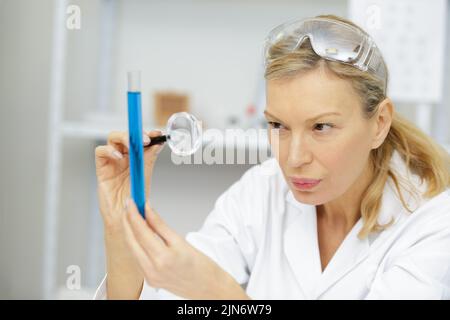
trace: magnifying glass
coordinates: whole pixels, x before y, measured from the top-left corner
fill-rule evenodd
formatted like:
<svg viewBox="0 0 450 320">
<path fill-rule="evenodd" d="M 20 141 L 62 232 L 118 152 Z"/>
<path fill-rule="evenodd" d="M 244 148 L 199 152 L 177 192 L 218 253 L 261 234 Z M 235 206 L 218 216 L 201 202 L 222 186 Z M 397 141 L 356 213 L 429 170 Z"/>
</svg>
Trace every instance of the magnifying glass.
<svg viewBox="0 0 450 320">
<path fill-rule="evenodd" d="M 161 136 L 151 138 L 151 141 L 149 145 L 144 146 L 145 149 L 155 144 L 161 144 L 167 141 L 168 145 L 175 154 L 181 156 L 186 156 L 194 154 L 200 146 L 202 141 L 201 130 L 201 124 L 194 116 L 186 112 L 173 113 L 167 122 L 166 133 Z"/>
<path fill-rule="evenodd" d="M 136 204 L 141 215 L 145 220 L 145 188 L 143 147 L 149 147 L 155 144 L 167 142 L 174 153 L 181 156 L 187 156 L 193 154 L 202 143 L 201 128 L 200 122 L 192 115 L 185 112 L 175 113 L 169 118 L 166 129 L 166 134 L 158 137 L 152 138 L 149 145 L 143 146 L 142 131 L 142 124 L 140 78 L 140 71 L 133 71 L 128 73 L 128 90 L 127 94 L 128 102 L 128 115 L 129 137 L 130 175 L 131 195 Z"/>
</svg>

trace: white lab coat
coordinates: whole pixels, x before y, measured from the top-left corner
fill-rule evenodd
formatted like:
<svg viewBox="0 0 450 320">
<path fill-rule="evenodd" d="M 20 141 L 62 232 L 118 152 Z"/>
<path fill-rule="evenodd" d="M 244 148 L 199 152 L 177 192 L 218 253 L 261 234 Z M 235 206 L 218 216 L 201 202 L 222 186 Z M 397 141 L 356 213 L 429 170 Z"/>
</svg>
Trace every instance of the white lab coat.
<svg viewBox="0 0 450 320">
<path fill-rule="evenodd" d="M 186 240 L 211 258 L 245 287 L 248 295 L 254 299 L 450 299 L 450 194 L 448 190 L 430 199 L 415 196 L 405 191 L 404 196 L 413 213 L 409 214 L 402 206 L 390 177 L 385 186 L 379 218 L 379 223 L 388 223 L 393 216 L 395 223 L 386 230 L 362 240 L 357 239 L 357 235 L 362 226 L 362 219 L 358 221 L 347 235 L 322 273 L 318 245 L 315 206 L 299 203 L 288 188 L 275 159 L 270 159 L 261 165 L 252 167 L 217 200 L 214 208 L 199 231 L 187 233 Z M 408 170 L 399 154 L 395 152 L 391 160 L 391 168 L 404 178 L 408 179 L 422 191 L 427 186 Z M 183 299 L 163 289 L 154 289 L 145 282 L 140 299 Z M 106 299 L 106 276 L 95 295 L 95 299 Z"/>
</svg>

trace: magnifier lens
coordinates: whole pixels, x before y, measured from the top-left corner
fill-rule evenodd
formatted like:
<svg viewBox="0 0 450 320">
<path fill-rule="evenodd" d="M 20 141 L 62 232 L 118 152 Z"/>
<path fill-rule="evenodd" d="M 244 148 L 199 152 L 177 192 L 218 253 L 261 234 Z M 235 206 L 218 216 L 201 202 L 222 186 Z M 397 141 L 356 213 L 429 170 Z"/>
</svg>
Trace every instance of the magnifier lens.
<svg viewBox="0 0 450 320">
<path fill-rule="evenodd" d="M 181 156 L 185 156 L 193 154 L 197 150 L 201 143 L 201 129 L 199 121 L 193 116 L 185 112 L 181 112 L 173 114 L 169 119 L 167 126 L 167 133 L 169 137 L 167 141 L 172 151 L 176 154 Z"/>
</svg>

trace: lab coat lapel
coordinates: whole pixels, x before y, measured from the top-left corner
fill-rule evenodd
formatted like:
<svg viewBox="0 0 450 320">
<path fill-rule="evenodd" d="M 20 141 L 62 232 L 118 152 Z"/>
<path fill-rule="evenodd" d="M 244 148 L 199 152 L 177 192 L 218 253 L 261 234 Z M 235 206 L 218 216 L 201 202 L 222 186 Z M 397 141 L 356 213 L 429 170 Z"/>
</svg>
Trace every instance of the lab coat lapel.
<svg viewBox="0 0 450 320">
<path fill-rule="evenodd" d="M 287 197 L 291 209 L 296 215 L 289 224 L 285 233 L 284 240 L 284 247 L 286 256 L 299 284 L 305 293 L 308 299 L 315 299 L 352 269 L 368 255 L 369 249 L 369 242 L 367 239 L 363 240 L 358 240 L 357 235 L 362 225 L 362 220 L 360 219 L 347 236 L 322 274 L 321 268 L 320 253 L 318 244 L 316 206 L 303 204 L 296 201 L 290 190 Z"/>
<path fill-rule="evenodd" d="M 288 224 L 284 236 L 284 252 L 297 281 L 305 295 L 309 299 L 314 299 L 314 291 L 317 286 L 320 276 L 320 260 L 317 240 L 316 213 L 316 209 L 314 205 L 307 205 L 297 202 L 293 197 L 292 193 L 288 191 L 287 200 L 292 205 L 288 205 Z"/>
<path fill-rule="evenodd" d="M 315 293 L 315 298 L 317 298 L 325 292 L 329 288 L 353 269 L 368 256 L 370 247 L 369 239 L 367 237 L 361 240 L 357 236 L 363 225 L 363 221 L 361 218 L 354 226 L 345 238 L 326 267 L 320 280 L 319 285 Z"/>
</svg>

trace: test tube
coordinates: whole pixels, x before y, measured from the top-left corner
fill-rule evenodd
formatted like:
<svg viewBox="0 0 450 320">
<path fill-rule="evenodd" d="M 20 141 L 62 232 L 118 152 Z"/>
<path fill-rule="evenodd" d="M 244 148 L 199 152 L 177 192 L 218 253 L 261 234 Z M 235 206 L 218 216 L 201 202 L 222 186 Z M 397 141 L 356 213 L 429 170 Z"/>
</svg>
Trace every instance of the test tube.
<svg viewBox="0 0 450 320">
<path fill-rule="evenodd" d="M 128 73 L 128 90 L 127 94 L 128 102 L 128 115 L 129 137 L 129 158 L 131 191 L 131 195 L 140 213 L 145 220 L 145 181 L 144 170 L 143 147 L 143 134 L 142 123 L 141 100 L 140 75 L 140 71 L 132 71 Z"/>
</svg>

